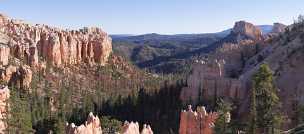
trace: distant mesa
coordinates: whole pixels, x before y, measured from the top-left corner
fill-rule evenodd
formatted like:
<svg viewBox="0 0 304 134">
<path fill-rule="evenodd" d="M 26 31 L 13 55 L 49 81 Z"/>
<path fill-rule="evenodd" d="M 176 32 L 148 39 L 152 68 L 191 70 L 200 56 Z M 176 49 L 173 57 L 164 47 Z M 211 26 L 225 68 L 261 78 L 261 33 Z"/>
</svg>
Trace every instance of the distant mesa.
<svg viewBox="0 0 304 134">
<path fill-rule="evenodd" d="M 244 38 L 248 38 L 254 40 L 261 40 L 262 36 L 262 32 L 260 28 L 250 23 L 243 21 L 240 21 L 236 22 L 231 32 L 231 33 L 236 35 L 241 37 L 239 37 L 240 40 Z"/>
</svg>

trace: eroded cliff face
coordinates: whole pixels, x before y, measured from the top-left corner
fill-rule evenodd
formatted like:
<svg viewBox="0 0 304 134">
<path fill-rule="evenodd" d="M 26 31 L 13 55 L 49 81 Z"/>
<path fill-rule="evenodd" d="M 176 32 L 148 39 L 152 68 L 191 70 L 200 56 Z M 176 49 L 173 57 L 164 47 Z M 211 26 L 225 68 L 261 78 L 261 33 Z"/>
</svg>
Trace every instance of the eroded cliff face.
<svg viewBox="0 0 304 134">
<path fill-rule="evenodd" d="M 37 73 L 42 74 L 45 80 L 52 76 L 53 80 L 48 81 L 51 83 L 55 83 L 60 78 L 55 76 L 58 70 L 71 70 L 76 67 L 79 70 L 89 70 L 88 67 L 92 67 L 96 68 L 107 64 L 112 52 L 112 42 L 110 37 L 105 32 L 98 28 L 85 28 L 78 30 L 65 30 L 45 25 L 32 25 L 19 20 L 15 20 L 0 14 L 0 80 L 4 82 L 8 85 L 14 85 L 19 88 L 30 89 L 33 74 Z M 61 75 L 65 75 L 66 71 L 62 73 L 60 72 Z M 55 67 L 57 70 L 53 71 Z"/>
<path fill-rule="evenodd" d="M 14 57 L 22 60 L 29 65 L 33 67 L 37 67 L 41 62 L 45 61 L 49 65 L 60 67 L 67 65 L 79 64 L 83 63 L 88 64 L 95 64 L 104 65 L 108 62 L 108 58 L 112 51 L 111 39 L 105 32 L 98 28 L 85 28 L 78 30 L 64 30 L 43 25 L 32 25 L 25 23 L 21 21 L 10 19 L 4 15 L 0 15 L 0 32 L 8 36 L 9 40 L 7 45 L 3 44 L 0 48 L 0 61 L 3 65 L 7 65 L 9 57 Z"/>
<path fill-rule="evenodd" d="M 213 130 L 214 124 L 218 116 L 218 114 L 214 112 L 207 113 L 205 109 L 205 107 L 197 107 L 196 111 L 193 111 L 191 107 L 191 105 L 189 105 L 187 111 L 183 110 L 181 113 L 180 119 L 180 123 L 179 134 L 212 134 L 213 132 Z"/>
<path fill-rule="evenodd" d="M 188 86 L 182 89 L 181 94 L 181 98 L 185 104 L 186 103 L 192 102 L 194 104 L 198 103 L 200 101 L 214 100 L 214 97 L 222 97 L 226 99 L 242 99 L 244 96 L 244 91 L 240 80 L 234 78 L 230 78 L 225 76 L 225 69 L 224 71 L 225 61 L 223 60 L 207 60 L 203 61 L 197 61 L 193 63 L 192 72 L 187 79 L 187 84 Z"/>
<path fill-rule="evenodd" d="M 187 87 L 183 88 L 181 92 L 181 98 L 184 103 L 189 103 L 196 104 L 199 102 L 204 102 L 213 101 L 217 98 L 222 98 L 226 101 L 231 102 L 236 101 L 240 101 L 242 104 L 238 112 L 239 116 L 248 111 L 248 99 L 251 87 L 247 86 L 250 78 L 243 74 L 249 70 L 250 70 L 260 62 L 264 60 L 265 55 L 269 55 L 273 49 L 268 47 L 272 44 L 271 39 L 276 37 L 284 28 L 282 24 L 276 24 L 273 30 L 276 34 L 273 33 L 269 38 L 264 38 L 260 30 L 255 25 L 243 21 L 235 22 L 235 25 L 231 33 L 221 41 L 219 47 L 203 58 L 193 62 L 191 74 L 187 77 Z"/>
<path fill-rule="evenodd" d="M 220 41 L 218 45 L 219 47 L 212 52 L 208 54 L 207 58 L 198 60 L 193 63 L 192 68 L 191 74 L 187 77 L 187 87 L 183 88 L 181 94 L 181 98 L 185 104 L 191 102 L 195 105 L 198 102 L 214 100 L 214 97 L 221 97 L 226 99 L 224 100 L 241 100 L 245 98 L 246 89 L 245 91 L 242 81 L 239 78 L 244 66 L 246 61 L 253 56 L 265 46 L 263 40 L 262 34 L 260 29 L 252 24 L 244 21 L 240 21 L 235 23 L 235 25 L 230 34 L 221 41 Z"/>
<path fill-rule="evenodd" d="M 226 77 L 237 78 L 242 72 L 245 64 L 247 60 L 254 56 L 260 51 L 267 45 L 265 42 L 261 42 L 257 44 L 255 41 L 251 40 L 243 40 L 237 44 L 233 43 L 225 43 L 212 54 L 209 57 L 210 60 L 218 59 L 223 60 L 226 62 L 223 66 L 224 70 L 222 71 L 225 75 Z"/>
</svg>

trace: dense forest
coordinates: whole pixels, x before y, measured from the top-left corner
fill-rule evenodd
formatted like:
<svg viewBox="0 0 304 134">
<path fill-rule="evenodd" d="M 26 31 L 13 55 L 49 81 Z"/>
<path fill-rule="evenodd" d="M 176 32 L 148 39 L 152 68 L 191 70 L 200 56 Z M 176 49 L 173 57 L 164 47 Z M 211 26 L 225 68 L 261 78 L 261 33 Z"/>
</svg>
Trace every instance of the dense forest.
<svg viewBox="0 0 304 134">
<path fill-rule="evenodd" d="M 121 89 L 124 90 L 128 90 L 127 94 L 122 94 L 122 92 L 112 92 L 117 89 L 112 87 L 114 85 L 109 85 L 110 87 L 106 87 L 102 84 L 108 81 L 98 82 L 95 89 L 91 90 L 81 90 L 76 86 L 68 82 L 69 78 L 66 78 L 67 81 L 59 81 L 59 89 L 53 90 L 52 84 L 42 76 L 41 72 L 36 72 L 33 77 L 31 91 L 18 86 L 19 83 L 10 83 L 11 95 L 9 101 L 11 108 L 10 115 L 7 121 L 10 127 L 7 129 L 9 133 L 33 133 L 44 134 L 51 131 L 54 133 L 60 134 L 65 132 L 65 126 L 66 122 L 73 123 L 77 125 L 83 124 L 86 120 L 89 113 L 92 112 L 101 118 L 103 133 L 110 133 L 119 132 L 124 121 L 136 121 L 141 124 L 148 123 L 153 127 L 156 133 L 177 133 L 179 125 L 179 113 L 182 108 L 181 102 L 179 96 L 182 87 L 185 86 L 185 81 L 181 79 L 169 79 L 174 76 L 166 76 L 169 77 L 160 81 L 164 81 L 159 83 L 159 80 L 152 80 L 147 85 L 143 84 L 137 86 L 139 89 Z M 104 73 L 106 68 L 101 68 L 97 73 Z M 153 81 L 155 84 L 164 83 L 158 86 L 152 86 Z M 112 90 L 104 90 L 110 88 Z M 102 85 L 104 86 L 98 86 L 98 84 Z"/>
<path fill-rule="evenodd" d="M 10 116 L 7 121 L 10 127 L 7 130 L 11 133 L 29 133 L 33 132 L 42 134 L 51 131 L 58 134 L 64 133 L 65 129 L 65 122 L 73 122 L 77 125 L 83 124 L 89 112 L 93 112 L 101 118 L 102 126 L 105 133 L 113 133 L 119 131 L 123 121 L 137 121 L 142 124 L 147 123 L 154 127 L 154 132 L 162 134 L 169 133 L 173 134 L 178 133 L 179 125 L 179 116 L 181 109 L 185 108 L 179 97 L 182 87 L 186 86 L 185 80 L 178 80 L 173 83 L 168 81 L 158 90 L 148 90 L 141 87 L 137 92 L 124 96 L 117 94 L 107 98 L 100 97 L 101 92 L 97 91 L 95 95 L 88 92 L 82 92 L 80 101 L 75 101 L 72 96 L 74 90 L 64 84 L 57 94 L 53 94 L 47 87 L 48 83 L 45 81 L 46 87 L 41 91 L 36 90 L 34 82 L 33 83 L 33 91 L 30 93 L 23 89 L 18 89 L 11 86 L 11 96 L 9 101 L 11 106 Z M 237 107 L 236 103 L 225 102 L 222 98 L 217 98 L 206 105 L 209 110 L 215 110 L 219 112 L 220 116 L 217 121 L 215 131 L 220 134 L 227 133 L 233 134 L 239 130 L 245 130 L 253 134 L 257 132 L 277 133 L 282 122 L 279 112 L 279 100 L 276 94 L 276 90 L 273 84 L 272 74 L 267 65 L 262 65 L 259 71 L 255 76 L 253 80 L 255 85 L 251 97 L 250 122 L 243 122 L 232 113 Z M 224 116 L 226 112 L 232 112 L 231 122 L 226 124 Z M 203 104 L 202 100 L 198 105 Z M 55 98 L 57 101 L 53 103 Z"/>
</svg>

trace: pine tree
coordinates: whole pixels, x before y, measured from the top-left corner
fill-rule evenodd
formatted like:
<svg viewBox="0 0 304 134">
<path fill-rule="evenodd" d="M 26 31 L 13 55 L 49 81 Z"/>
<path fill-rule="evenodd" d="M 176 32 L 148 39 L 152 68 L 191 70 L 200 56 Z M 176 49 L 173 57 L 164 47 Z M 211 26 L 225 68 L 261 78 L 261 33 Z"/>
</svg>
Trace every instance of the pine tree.
<svg viewBox="0 0 304 134">
<path fill-rule="evenodd" d="M 58 105 L 58 107 L 55 119 L 55 123 L 54 128 L 55 126 L 54 133 L 60 134 L 65 132 L 63 131 L 65 130 L 63 126 L 64 126 L 66 115 L 66 103 L 65 105 L 66 101 L 66 93 L 63 88 L 60 92 L 58 102 L 59 100 Z"/>
<path fill-rule="evenodd" d="M 232 131 L 229 127 L 229 122 L 231 122 L 227 120 L 227 116 L 229 112 L 230 113 L 232 109 L 232 107 L 230 103 L 226 102 L 222 99 L 218 99 L 216 105 L 217 103 L 216 108 L 216 110 L 219 114 L 219 116 L 217 120 L 216 119 L 215 128 L 215 133 L 218 134 L 228 134 L 232 133 Z"/>
<path fill-rule="evenodd" d="M 29 100 L 27 94 L 24 94 L 19 91 L 16 91 L 13 87 L 10 91 L 9 105 L 9 109 L 7 118 L 7 122 L 8 126 L 7 131 L 9 133 L 23 134 L 24 133 L 33 133 L 30 108 L 28 101 L 29 103 Z"/>
<path fill-rule="evenodd" d="M 256 116 L 256 123 L 257 127 L 261 129 L 264 133 L 274 133 L 274 132 L 278 126 L 280 118 L 280 116 L 278 110 L 279 103 L 279 99 L 276 93 L 277 92 L 273 84 L 273 78 L 272 73 L 270 69 L 267 64 L 262 64 L 259 69 L 257 73 L 254 76 L 253 80 L 252 105 L 251 111 L 252 117 L 252 123 L 254 124 L 251 124 L 252 130 L 254 133 L 255 121 L 255 114 Z M 256 115 L 255 113 L 256 110 Z"/>
<path fill-rule="evenodd" d="M 253 88 L 251 94 L 251 98 L 250 113 L 250 121 L 248 133 L 251 134 L 256 134 L 257 125 L 257 121 L 256 117 L 257 118 L 256 103 L 256 90 L 257 89 Z"/>
<path fill-rule="evenodd" d="M 89 113 L 94 111 L 94 107 L 93 98 L 91 94 L 89 92 L 85 91 L 83 99 L 83 104 L 82 104 L 84 112 L 83 113 L 83 118 L 86 118 Z"/>
</svg>

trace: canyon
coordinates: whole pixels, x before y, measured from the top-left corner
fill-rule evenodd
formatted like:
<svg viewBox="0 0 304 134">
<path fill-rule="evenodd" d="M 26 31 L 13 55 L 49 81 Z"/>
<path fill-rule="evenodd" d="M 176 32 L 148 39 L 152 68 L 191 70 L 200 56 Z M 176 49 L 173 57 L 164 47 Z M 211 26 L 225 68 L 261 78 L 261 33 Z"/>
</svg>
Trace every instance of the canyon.
<svg viewBox="0 0 304 134">
<path fill-rule="evenodd" d="M 146 85 L 150 85 L 153 89 L 158 89 L 164 83 L 166 88 L 168 82 L 160 77 L 167 77 L 172 78 L 179 75 L 185 76 L 181 81 L 185 83 L 179 94 L 173 94 L 180 98 L 181 102 L 180 107 L 191 104 L 195 106 L 210 102 L 209 106 L 203 107 L 198 106 L 194 112 L 190 105 L 187 110 L 183 110 L 177 115 L 179 119 L 178 134 L 212 134 L 216 120 L 219 116 L 217 112 L 208 112 L 212 104 L 220 98 L 228 102 L 239 102 L 235 116 L 241 121 L 248 119 L 250 92 L 252 88 L 252 77 L 257 71 L 261 64 L 267 63 L 273 71 L 274 79 L 283 108 L 281 113 L 285 116 L 284 129 L 295 125 L 291 118 L 297 114 L 294 110 L 296 105 L 304 105 L 303 78 L 304 71 L 303 50 L 303 42 L 304 32 L 294 25 L 286 26 L 280 23 L 274 23 L 269 33 L 263 33 L 259 27 L 245 21 L 238 21 L 227 35 L 220 37 L 213 35 L 204 38 L 208 45 L 201 46 L 197 45 L 190 49 L 183 49 L 171 57 L 162 57 L 154 62 L 153 57 L 159 52 L 163 54 L 168 52 L 153 48 L 153 54 L 149 55 L 143 59 L 139 57 L 134 57 L 139 67 L 157 68 L 166 66 L 167 72 L 171 72 L 171 69 L 181 65 L 175 63 L 183 62 L 183 69 L 189 69 L 186 75 L 176 74 L 168 75 L 158 74 L 144 70 L 140 70 L 128 61 L 132 54 L 126 52 L 128 56 L 124 57 L 120 56 L 112 50 L 112 38 L 100 28 L 90 28 L 86 27 L 78 30 L 66 30 L 39 24 L 34 25 L 18 20 L 12 19 L 0 14 L 0 78 L 1 82 L 0 95 L 0 118 L 4 119 L 8 111 L 9 88 L 13 86 L 29 94 L 33 92 L 33 82 L 39 91 L 46 87 L 55 95 L 51 99 L 52 112 L 57 111 L 61 87 L 67 88 L 72 97 L 71 101 L 77 104 L 82 104 L 85 99 L 83 92 L 93 95 L 92 103 L 94 112 L 100 112 L 96 102 L 101 98 L 105 100 L 113 97 L 118 102 L 108 102 L 104 105 L 122 105 L 125 98 L 131 103 L 126 105 L 136 108 L 136 99 L 132 100 L 129 95 L 137 96 L 140 89 L 144 89 Z M 90 112 L 85 122 L 78 126 L 73 123 L 68 123 L 64 126 L 67 134 L 101 134 L 103 124 L 99 117 Z M 119 133 L 124 134 L 152 134 L 159 131 L 153 129 L 153 124 L 149 125 L 143 124 L 146 120 L 139 122 L 124 122 Z M 139 56 L 147 56 L 139 52 L 151 51 L 149 47 L 138 47 Z M 0 134 L 8 126 L 3 120 L 0 124 Z M 158 65 L 158 62 L 173 60 L 172 64 Z M 159 109 L 156 114 L 163 118 L 169 118 L 163 115 Z M 166 41 L 167 36 L 162 38 L 152 33 L 151 38 L 155 36 Z M 127 109 L 130 115 L 133 109 Z M 156 84 L 151 81 L 162 81 Z M 197 37 L 189 38 L 197 41 Z M 144 97 L 149 97 L 154 96 L 150 94 Z M 63 87 L 68 83 L 70 87 Z M 119 49 L 118 53 L 125 52 Z M 118 91 L 120 95 L 114 96 Z M 144 60 L 143 65 L 140 60 Z M 157 104 L 152 103 L 147 106 Z M 170 132 L 174 131 L 171 127 Z M 169 88 L 178 88 L 173 86 Z M 158 92 L 153 90 L 149 92 Z"/>
</svg>

